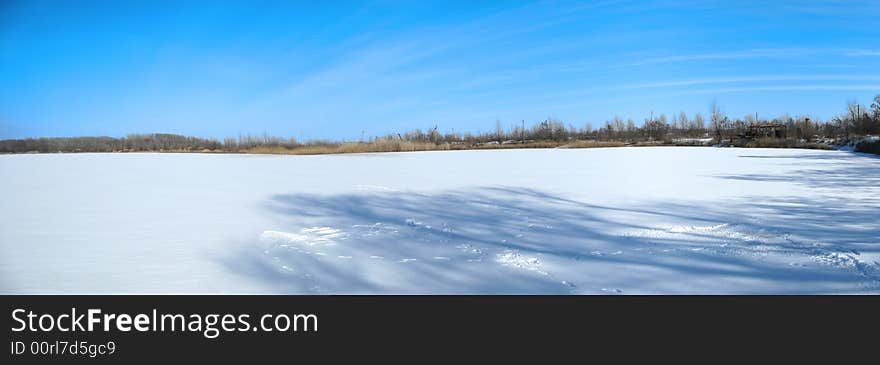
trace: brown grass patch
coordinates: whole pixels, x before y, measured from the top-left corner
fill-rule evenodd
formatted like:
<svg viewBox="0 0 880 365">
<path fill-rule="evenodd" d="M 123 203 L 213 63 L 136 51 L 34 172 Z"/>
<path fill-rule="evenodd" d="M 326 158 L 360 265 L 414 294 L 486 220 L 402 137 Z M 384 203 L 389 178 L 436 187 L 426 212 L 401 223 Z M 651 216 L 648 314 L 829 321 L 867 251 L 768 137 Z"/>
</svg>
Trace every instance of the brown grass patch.
<svg viewBox="0 0 880 365">
<path fill-rule="evenodd" d="M 627 145 L 623 142 L 615 141 L 604 141 L 583 140 L 579 140 L 566 144 L 560 148 L 594 148 L 617 147 L 622 147 Z"/>
</svg>

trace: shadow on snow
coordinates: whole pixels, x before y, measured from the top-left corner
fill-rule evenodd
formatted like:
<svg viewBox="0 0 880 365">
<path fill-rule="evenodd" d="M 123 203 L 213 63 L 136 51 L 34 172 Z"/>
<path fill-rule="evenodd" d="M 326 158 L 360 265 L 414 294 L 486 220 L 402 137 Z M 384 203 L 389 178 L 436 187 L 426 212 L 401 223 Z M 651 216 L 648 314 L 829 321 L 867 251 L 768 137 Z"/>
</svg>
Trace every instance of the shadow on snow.
<svg viewBox="0 0 880 365">
<path fill-rule="evenodd" d="M 880 253 L 880 210 L 876 195 L 855 200 L 817 192 L 813 197 L 747 197 L 731 202 L 646 202 L 638 206 L 609 206 L 574 200 L 532 188 L 491 186 L 432 194 L 387 191 L 337 195 L 277 194 L 264 204 L 267 211 L 278 219 L 279 230 L 292 233 L 291 239 L 261 240 L 254 248 L 228 256 L 225 263 L 232 269 L 266 283 L 279 293 L 597 293 L 804 293 L 877 292 L 880 276 L 876 259 Z M 795 174 L 718 176 L 722 178 L 801 184 L 812 188 L 871 189 L 880 179 L 879 169 L 851 166 L 847 163 L 865 156 L 842 154 L 830 159 L 829 169 L 804 171 Z"/>
</svg>

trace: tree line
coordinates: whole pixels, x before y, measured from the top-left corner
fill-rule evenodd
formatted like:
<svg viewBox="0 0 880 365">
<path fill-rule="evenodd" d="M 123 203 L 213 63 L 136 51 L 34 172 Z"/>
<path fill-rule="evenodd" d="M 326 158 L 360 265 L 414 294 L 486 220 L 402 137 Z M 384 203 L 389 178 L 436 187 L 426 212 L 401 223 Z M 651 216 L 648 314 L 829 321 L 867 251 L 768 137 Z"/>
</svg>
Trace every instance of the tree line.
<svg viewBox="0 0 880 365">
<path fill-rule="evenodd" d="M 785 115 L 763 119 L 755 113 L 738 118 L 730 118 L 716 103 L 711 106 L 707 116 L 697 113 L 690 116 L 683 111 L 670 117 L 664 114 L 651 115 L 638 124 L 634 120 L 615 117 L 594 128 L 591 122 L 578 127 L 551 117 L 527 127 L 523 120 L 506 128 L 498 121 L 494 131 L 477 133 L 452 131 L 440 132 L 437 126 L 425 130 L 419 129 L 349 142 L 316 140 L 301 142 L 293 138 L 282 138 L 265 135 L 260 136 L 242 135 L 221 140 L 160 133 L 148 134 L 131 134 L 121 138 L 107 137 L 67 137 L 14 139 L 0 140 L 0 153 L 111 152 L 245 152 L 255 150 L 294 150 L 300 148 L 333 147 L 345 144 L 370 144 L 386 146 L 390 144 L 403 142 L 422 145 L 449 146 L 465 148 L 497 144 L 533 144 L 537 143 L 561 145 L 574 141 L 668 144 L 677 145 L 714 144 L 726 142 L 739 146 L 756 138 L 784 141 L 786 147 L 795 147 L 804 143 L 842 144 L 852 139 L 869 135 L 880 135 L 880 94 L 867 107 L 853 102 L 849 103 L 845 112 L 829 120 L 823 120 Z M 773 129 L 773 135 L 764 134 L 756 135 L 754 130 Z"/>
</svg>

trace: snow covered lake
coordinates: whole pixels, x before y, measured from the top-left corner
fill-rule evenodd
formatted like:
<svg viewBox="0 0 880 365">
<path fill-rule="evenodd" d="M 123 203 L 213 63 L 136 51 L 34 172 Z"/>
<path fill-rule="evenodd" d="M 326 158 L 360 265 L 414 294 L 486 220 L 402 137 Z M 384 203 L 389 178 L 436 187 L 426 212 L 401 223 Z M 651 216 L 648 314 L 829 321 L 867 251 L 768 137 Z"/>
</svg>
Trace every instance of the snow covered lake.
<svg viewBox="0 0 880 365">
<path fill-rule="evenodd" d="M 183 154 L 0 155 L 0 293 L 566 293 L 583 294 L 714 293 L 880 293 L 880 157 L 840 151 L 645 147 L 641 148 L 513 150 L 304 156 Z"/>
</svg>

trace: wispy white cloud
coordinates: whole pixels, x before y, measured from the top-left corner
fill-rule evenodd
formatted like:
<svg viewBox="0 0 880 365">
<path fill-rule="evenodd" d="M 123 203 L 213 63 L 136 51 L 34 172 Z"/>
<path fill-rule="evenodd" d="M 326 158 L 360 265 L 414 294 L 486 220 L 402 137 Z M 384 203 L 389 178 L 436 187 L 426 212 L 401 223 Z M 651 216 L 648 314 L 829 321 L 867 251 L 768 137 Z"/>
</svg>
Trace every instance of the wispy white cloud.
<svg viewBox="0 0 880 365">
<path fill-rule="evenodd" d="M 844 55 L 854 57 L 880 57 L 880 50 L 876 50 L 867 49 L 863 50 L 851 50 L 844 53 Z"/>
<path fill-rule="evenodd" d="M 850 85 L 785 85 L 763 86 L 755 86 L 724 88 L 701 89 L 682 92 L 682 94 L 712 94 L 731 93 L 744 92 L 767 91 L 866 91 L 876 91 L 880 92 L 880 84 L 854 84 Z"/>
<path fill-rule="evenodd" d="M 619 89 L 636 89 L 659 88 L 716 84 L 758 82 L 785 81 L 871 81 L 880 80 L 880 75 L 873 74 L 871 75 L 769 75 L 723 78 L 708 78 L 676 81 L 672 81 L 626 85 L 620 86 Z"/>
<path fill-rule="evenodd" d="M 832 55 L 854 57 L 869 57 L 880 56 L 880 50 L 872 49 L 831 49 L 809 48 L 766 48 L 762 49 L 752 49 L 728 52 L 696 53 L 670 56 L 642 55 L 643 60 L 631 63 L 629 65 L 636 66 L 654 64 L 710 60 L 724 60 L 743 59 L 766 58 L 795 57 L 802 57 L 812 55 Z"/>
<path fill-rule="evenodd" d="M 544 3 L 508 9 L 461 23 L 441 23 L 418 27 L 407 32 L 365 37 L 347 41 L 317 68 L 278 82 L 238 109 L 233 118 L 243 120 L 287 120 L 293 118 L 318 121 L 366 120 L 365 125 L 380 120 L 384 123 L 420 123 L 424 120 L 490 118 L 494 115 L 599 107 L 612 103 L 623 105 L 626 100 L 651 98 L 654 91 L 669 88 L 669 94 L 681 91 L 698 94 L 774 90 L 843 90 L 848 85 L 792 85 L 761 87 L 750 84 L 765 82 L 849 81 L 868 82 L 880 80 L 877 75 L 777 75 L 734 77 L 730 69 L 709 68 L 720 77 L 623 85 L 618 80 L 645 80 L 634 75 L 637 71 L 651 75 L 653 65 L 702 61 L 773 58 L 821 62 L 822 58 L 803 56 L 828 55 L 855 57 L 874 57 L 878 50 L 781 47 L 669 55 L 657 52 L 637 55 L 620 51 L 652 37 L 658 38 L 656 30 L 639 28 L 610 32 L 604 30 L 593 32 L 587 26 L 581 34 L 539 42 L 527 40 L 533 34 L 569 23 L 588 24 L 595 10 L 618 2 L 608 2 L 567 8 L 548 8 Z M 741 87 L 692 90 L 676 90 L 688 87 L 737 84 Z M 660 38 L 676 38 L 681 29 L 661 30 Z M 644 89 L 648 92 L 622 93 L 627 89 Z M 501 50 L 497 53 L 480 51 L 487 48 Z M 842 62 L 860 63 L 858 59 L 852 58 Z M 864 90 L 866 85 L 857 85 L 853 90 Z M 771 72 L 767 69 L 752 72 Z"/>
</svg>

